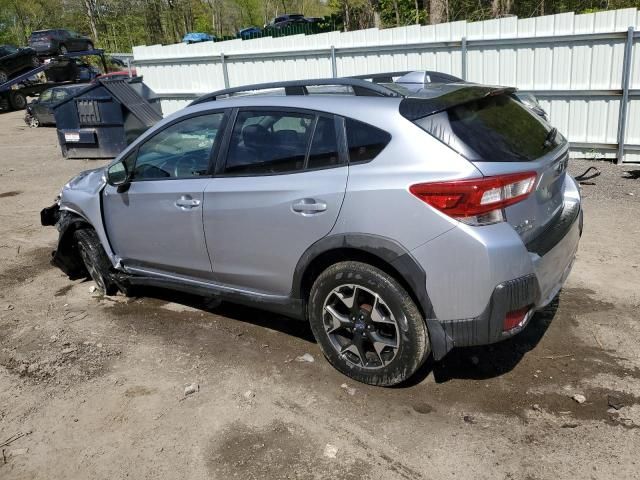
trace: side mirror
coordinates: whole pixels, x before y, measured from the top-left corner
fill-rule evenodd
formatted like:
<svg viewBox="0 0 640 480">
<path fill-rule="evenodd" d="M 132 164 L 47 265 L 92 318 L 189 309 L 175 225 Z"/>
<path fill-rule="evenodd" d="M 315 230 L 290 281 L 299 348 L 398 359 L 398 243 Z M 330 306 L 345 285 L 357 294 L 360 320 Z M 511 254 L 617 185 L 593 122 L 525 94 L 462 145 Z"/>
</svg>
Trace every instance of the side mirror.
<svg viewBox="0 0 640 480">
<path fill-rule="evenodd" d="M 109 185 L 115 186 L 120 188 L 128 184 L 130 179 L 126 164 L 121 161 L 112 165 L 107 169 L 107 173 L 106 178 Z"/>
</svg>

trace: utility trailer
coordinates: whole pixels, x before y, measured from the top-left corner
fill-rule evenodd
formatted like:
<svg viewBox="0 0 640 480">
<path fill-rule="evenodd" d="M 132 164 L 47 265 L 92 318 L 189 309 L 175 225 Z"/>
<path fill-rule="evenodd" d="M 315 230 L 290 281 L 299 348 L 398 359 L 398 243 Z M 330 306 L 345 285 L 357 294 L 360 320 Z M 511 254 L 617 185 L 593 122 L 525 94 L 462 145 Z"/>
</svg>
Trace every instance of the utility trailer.
<svg viewBox="0 0 640 480">
<path fill-rule="evenodd" d="M 27 97 L 33 97 L 52 87 L 80 83 L 91 83 L 91 77 L 84 82 L 77 77 L 78 67 L 73 59 L 85 56 L 98 56 L 101 61 L 104 73 L 108 72 L 106 61 L 104 57 L 104 51 L 100 49 L 87 51 L 71 52 L 53 58 L 48 62 L 19 75 L 0 85 L 0 110 L 18 110 L 25 109 L 27 105 Z M 48 72 L 51 74 L 55 72 L 51 81 L 45 73 L 45 80 L 37 75 L 44 72 Z M 73 78 L 62 80 L 65 76 L 70 78 L 73 74 Z M 55 70 L 62 71 L 61 74 Z"/>
</svg>

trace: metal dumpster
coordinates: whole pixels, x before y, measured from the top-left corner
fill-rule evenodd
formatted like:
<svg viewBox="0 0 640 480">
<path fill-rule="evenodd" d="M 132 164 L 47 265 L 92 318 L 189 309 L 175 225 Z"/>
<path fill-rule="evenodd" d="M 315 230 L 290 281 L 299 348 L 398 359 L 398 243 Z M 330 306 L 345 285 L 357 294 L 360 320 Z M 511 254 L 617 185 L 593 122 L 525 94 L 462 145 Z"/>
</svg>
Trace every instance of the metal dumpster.
<svg viewBox="0 0 640 480">
<path fill-rule="evenodd" d="M 64 157 L 90 159 L 114 158 L 129 144 L 142 133 L 159 121 L 162 117 L 159 102 L 153 101 L 153 93 L 142 82 L 142 77 L 131 79 L 100 79 L 55 106 L 54 111 L 59 142 Z"/>
</svg>

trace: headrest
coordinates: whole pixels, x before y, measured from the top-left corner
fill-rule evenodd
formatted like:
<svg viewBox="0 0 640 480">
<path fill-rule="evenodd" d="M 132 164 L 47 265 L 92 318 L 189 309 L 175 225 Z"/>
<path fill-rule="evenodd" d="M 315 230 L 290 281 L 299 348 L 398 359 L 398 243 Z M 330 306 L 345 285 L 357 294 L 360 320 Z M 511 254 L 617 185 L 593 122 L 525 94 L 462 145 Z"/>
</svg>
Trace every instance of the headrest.
<svg viewBox="0 0 640 480">
<path fill-rule="evenodd" d="M 245 146 L 252 148 L 261 148 L 265 146 L 269 143 L 269 132 L 264 126 L 257 124 L 254 124 L 246 126 L 242 129 L 242 138 Z"/>
</svg>

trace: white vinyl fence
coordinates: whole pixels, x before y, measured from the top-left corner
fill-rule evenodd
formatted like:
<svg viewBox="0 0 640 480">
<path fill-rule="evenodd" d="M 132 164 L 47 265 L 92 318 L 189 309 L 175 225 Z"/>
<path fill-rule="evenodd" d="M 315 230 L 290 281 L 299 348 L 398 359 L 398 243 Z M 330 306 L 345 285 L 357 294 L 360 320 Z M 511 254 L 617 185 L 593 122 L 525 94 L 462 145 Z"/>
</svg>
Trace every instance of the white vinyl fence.
<svg viewBox="0 0 640 480">
<path fill-rule="evenodd" d="M 571 13 L 524 19 L 514 17 L 471 23 L 462 21 L 431 26 L 410 26 L 380 30 L 376 29 L 248 40 L 237 40 L 215 43 L 161 45 L 133 47 L 134 64 L 147 85 L 161 96 L 163 112 L 167 115 L 187 105 L 190 100 L 202 94 L 225 88 L 263 82 L 357 75 L 423 69 L 445 72 L 473 82 L 511 86 L 534 93 L 550 117 L 550 121 L 572 142 L 572 156 L 592 158 L 617 158 L 627 162 L 640 162 L 640 13 L 636 8 L 577 15 Z"/>
</svg>

